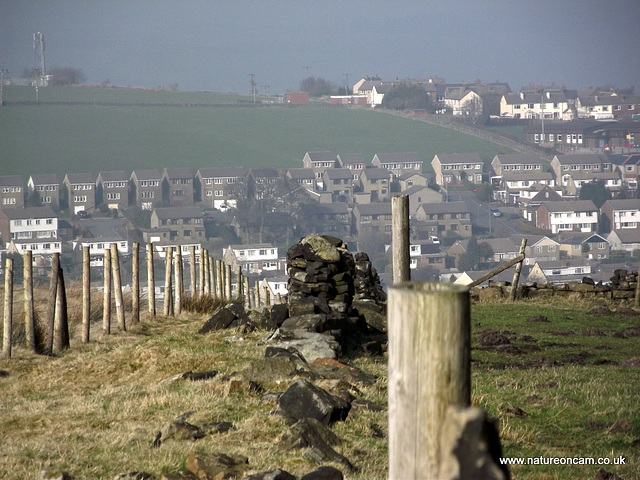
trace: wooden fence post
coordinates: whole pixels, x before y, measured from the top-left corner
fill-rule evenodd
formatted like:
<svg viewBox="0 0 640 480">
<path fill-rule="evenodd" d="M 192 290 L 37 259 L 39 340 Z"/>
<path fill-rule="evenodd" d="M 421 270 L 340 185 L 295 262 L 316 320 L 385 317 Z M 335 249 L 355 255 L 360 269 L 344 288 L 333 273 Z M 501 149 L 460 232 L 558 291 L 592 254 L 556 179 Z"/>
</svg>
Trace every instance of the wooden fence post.
<svg viewBox="0 0 640 480">
<path fill-rule="evenodd" d="M 24 296 L 24 309 L 25 331 L 25 340 L 27 349 L 33 352 L 37 352 L 34 309 L 33 298 L 33 270 L 32 251 L 27 249 L 23 258 Z"/>
<path fill-rule="evenodd" d="M 251 294 L 250 288 L 249 279 L 246 275 L 244 278 L 244 286 L 243 290 L 245 299 L 244 297 L 245 308 L 249 311 L 252 307 Z"/>
<path fill-rule="evenodd" d="M 232 298 L 231 288 L 232 284 L 231 269 L 231 265 L 226 263 L 225 268 L 225 297 L 229 302 Z"/>
<path fill-rule="evenodd" d="M 216 278 L 215 265 L 215 261 L 212 256 L 207 255 L 207 276 L 209 280 L 207 293 L 210 297 L 215 298 L 216 296 Z"/>
<path fill-rule="evenodd" d="M 255 306 L 256 309 L 259 310 L 261 306 L 261 299 L 259 282 L 257 279 L 254 284 Z"/>
<path fill-rule="evenodd" d="M 139 261 L 139 243 L 135 242 L 132 245 L 132 317 L 131 319 L 132 323 L 137 323 L 140 319 L 140 284 Z"/>
<path fill-rule="evenodd" d="M 237 267 L 236 276 L 236 286 L 237 284 L 236 293 L 236 298 L 241 300 L 244 298 L 243 289 L 243 281 L 242 279 L 243 277 L 241 265 Z"/>
<path fill-rule="evenodd" d="M 392 198 L 392 233 L 393 273 L 393 282 L 398 283 L 410 280 L 410 271 L 409 210 L 409 199 L 408 195 L 397 195 Z"/>
<path fill-rule="evenodd" d="M 172 290 L 172 278 L 171 274 L 172 270 L 173 247 L 165 247 L 165 276 L 164 299 L 164 315 L 168 316 L 172 315 L 173 311 L 172 304 L 173 297 Z"/>
<path fill-rule="evenodd" d="M 155 281 L 154 256 L 153 250 L 154 248 L 153 243 L 147 243 L 147 282 L 148 304 L 148 311 L 151 316 L 156 317 Z"/>
<path fill-rule="evenodd" d="M 66 292 L 64 277 L 64 273 L 62 268 L 60 265 L 58 272 L 59 277 L 58 280 L 56 298 L 55 327 L 54 334 L 55 339 L 54 344 L 55 351 L 60 352 L 63 350 L 70 348 L 68 320 L 68 314 Z"/>
<path fill-rule="evenodd" d="M 113 283 L 115 299 L 116 312 L 118 328 L 122 331 L 126 331 L 125 311 L 122 288 L 122 279 L 119 258 L 118 243 L 111 243 L 111 259 L 113 275 Z"/>
<path fill-rule="evenodd" d="M 216 296 L 221 299 L 224 299 L 224 271 L 223 264 L 222 260 L 215 260 L 216 282 L 215 288 L 216 290 Z"/>
<path fill-rule="evenodd" d="M 200 281 L 199 296 L 201 297 L 205 295 L 205 276 L 206 274 L 205 269 L 207 257 L 208 255 L 206 249 L 201 247 L 200 254 L 200 258 L 199 273 Z"/>
<path fill-rule="evenodd" d="M 83 265 L 82 288 L 82 298 L 83 302 L 82 307 L 82 343 L 89 343 L 90 339 L 90 312 L 91 308 L 90 293 L 90 246 L 83 246 Z"/>
<path fill-rule="evenodd" d="M 197 298 L 196 281 L 196 269 L 195 271 L 196 264 L 196 260 L 195 245 L 191 245 L 189 248 L 190 276 L 190 294 L 193 299 Z"/>
<path fill-rule="evenodd" d="M 5 264 L 4 302 L 3 340 L 3 344 L 2 351 L 5 358 L 11 358 L 12 353 L 13 313 L 13 258 L 7 258 Z"/>
<path fill-rule="evenodd" d="M 103 269 L 103 275 L 104 279 L 103 286 L 103 334 L 107 335 L 111 333 L 111 250 L 107 248 L 104 250 Z"/>
<path fill-rule="evenodd" d="M 60 254 L 56 252 L 52 255 L 51 275 L 47 311 L 47 331 L 46 344 L 44 350 L 46 354 L 51 355 L 53 352 L 54 330 L 55 322 L 56 296 L 59 276 L 58 273 L 60 262 Z"/>
<path fill-rule="evenodd" d="M 211 287 L 211 278 L 209 266 L 211 261 L 211 258 L 208 253 L 208 250 L 204 250 L 205 254 L 202 259 L 203 261 L 203 272 L 202 270 L 203 277 L 203 281 L 202 296 L 210 295 Z"/>
<path fill-rule="evenodd" d="M 469 290 L 465 286 L 437 283 L 416 283 L 406 282 L 389 287 L 389 320 L 388 324 L 389 342 L 388 380 L 389 416 L 389 480 L 438 479 L 441 462 L 441 454 L 439 442 L 441 428 L 448 407 L 452 405 L 468 407 L 470 403 L 470 307 Z"/>
<path fill-rule="evenodd" d="M 181 309 L 183 290 L 183 277 L 182 260 L 181 247 L 179 244 L 176 248 L 175 261 L 175 306 L 174 308 L 176 316 L 181 314 Z"/>
<path fill-rule="evenodd" d="M 516 264 L 516 266 L 511 287 L 510 298 L 511 301 L 515 301 L 517 293 L 517 289 L 522 268 L 523 260 Z M 522 238 L 518 256 L 522 256 L 524 258 L 527 242 L 527 238 Z"/>
</svg>

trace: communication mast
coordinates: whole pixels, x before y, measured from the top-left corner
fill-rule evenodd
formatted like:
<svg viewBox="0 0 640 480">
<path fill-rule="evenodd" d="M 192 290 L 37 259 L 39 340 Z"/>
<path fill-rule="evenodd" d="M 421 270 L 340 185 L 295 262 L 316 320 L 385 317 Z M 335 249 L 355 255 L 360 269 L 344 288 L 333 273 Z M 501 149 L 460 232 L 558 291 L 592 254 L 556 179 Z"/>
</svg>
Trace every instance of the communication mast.
<svg viewBox="0 0 640 480">
<path fill-rule="evenodd" d="M 46 73 L 45 58 L 45 50 L 44 33 L 38 32 L 33 34 L 33 46 L 34 56 L 36 63 L 35 71 L 36 81 L 36 86 L 47 86 L 48 82 Z"/>
</svg>

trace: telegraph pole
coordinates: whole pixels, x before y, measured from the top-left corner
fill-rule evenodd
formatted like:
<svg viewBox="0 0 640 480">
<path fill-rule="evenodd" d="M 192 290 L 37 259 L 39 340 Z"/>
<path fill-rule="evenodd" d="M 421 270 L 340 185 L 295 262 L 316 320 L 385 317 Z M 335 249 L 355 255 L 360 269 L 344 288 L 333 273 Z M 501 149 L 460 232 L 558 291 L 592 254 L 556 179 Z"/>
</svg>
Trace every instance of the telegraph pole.
<svg viewBox="0 0 640 480">
<path fill-rule="evenodd" d="M 255 105 L 256 101 L 256 91 L 255 87 L 256 85 L 255 78 L 255 74 L 251 73 L 249 74 L 248 74 L 251 78 L 250 85 L 251 83 L 251 94 L 253 98 L 253 102 Z"/>
<path fill-rule="evenodd" d="M 309 71 L 311 68 L 311 66 L 303 66 L 302 68 L 306 69 L 306 77 L 304 78 L 308 78 L 309 76 Z"/>
<path fill-rule="evenodd" d="M 0 69 L 0 107 L 3 106 L 3 96 L 4 78 L 5 74 L 9 71 L 5 69 Z"/>
<path fill-rule="evenodd" d="M 346 78 L 346 84 L 345 93 L 346 95 L 350 95 L 351 93 L 349 87 L 349 73 L 343 73 L 343 74 Z"/>
</svg>

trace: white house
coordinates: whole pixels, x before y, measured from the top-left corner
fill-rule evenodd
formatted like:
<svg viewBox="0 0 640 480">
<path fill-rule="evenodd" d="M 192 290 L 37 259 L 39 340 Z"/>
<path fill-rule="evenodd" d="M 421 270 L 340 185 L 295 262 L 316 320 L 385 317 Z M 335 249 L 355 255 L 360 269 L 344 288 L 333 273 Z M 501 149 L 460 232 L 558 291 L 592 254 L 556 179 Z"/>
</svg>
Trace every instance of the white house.
<svg viewBox="0 0 640 480">
<path fill-rule="evenodd" d="M 31 250 L 37 265 L 44 265 L 44 256 L 49 260 L 52 253 L 62 253 L 62 245 L 58 235 L 58 219 L 52 209 L 47 207 L 30 207 L 19 209 L 0 210 L 0 236 L 7 246 L 8 253 L 18 253 L 23 256 L 25 251 Z"/>
<path fill-rule="evenodd" d="M 130 254 L 130 248 L 129 243 L 126 239 L 114 238 L 112 239 L 100 238 L 98 239 L 86 239 L 74 240 L 72 243 L 72 247 L 77 256 L 81 257 L 84 247 L 89 247 L 90 263 L 90 267 L 104 267 L 104 252 L 106 249 L 110 249 L 112 244 L 116 244 L 120 257 Z"/>
<path fill-rule="evenodd" d="M 264 271 L 277 271 L 282 269 L 283 262 L 278 259 L 278 248 L 268 243 L 263 244 L 241 245 L 231 245 L 227 248 L 223 248 L 223 260 L 234 268 L 240 266 L 245 274 L 256 273 L 260 273 Z"/>
</svg>

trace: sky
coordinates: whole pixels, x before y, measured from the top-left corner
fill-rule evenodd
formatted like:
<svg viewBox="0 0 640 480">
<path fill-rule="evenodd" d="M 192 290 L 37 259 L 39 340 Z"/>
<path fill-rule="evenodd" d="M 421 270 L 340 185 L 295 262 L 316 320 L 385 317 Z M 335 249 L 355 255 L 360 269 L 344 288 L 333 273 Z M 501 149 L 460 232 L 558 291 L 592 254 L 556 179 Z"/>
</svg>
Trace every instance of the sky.
<svg viewBox="0 0 640 480">
<path fill-rule="evenodd" d="M 354 83 L 363 76 L 376 74 L 384 80 L 439 77 L 450 83 L 475 80 L 508 82 L 515 92 L 530 83 L 564 85 L 575 90 L 591 86 L 635 87 L 640 94 L 640 1 L 634 0 L 195 0 L 0 0 L 0 67 L 16 77 L 37 65 L 33 50 L 33 33 L 42 32 L 45 36 L 46 67 L 73 67 L 81 70 L 90 84 L 108 80 L 114 85 L 156 88 L 177 84 L 180 91 L 251 92 L 251 73 L 259 93 L 275 94 L 298 89 L 305 76 L 322 78 L 340 86 Z"/>
</svg>

